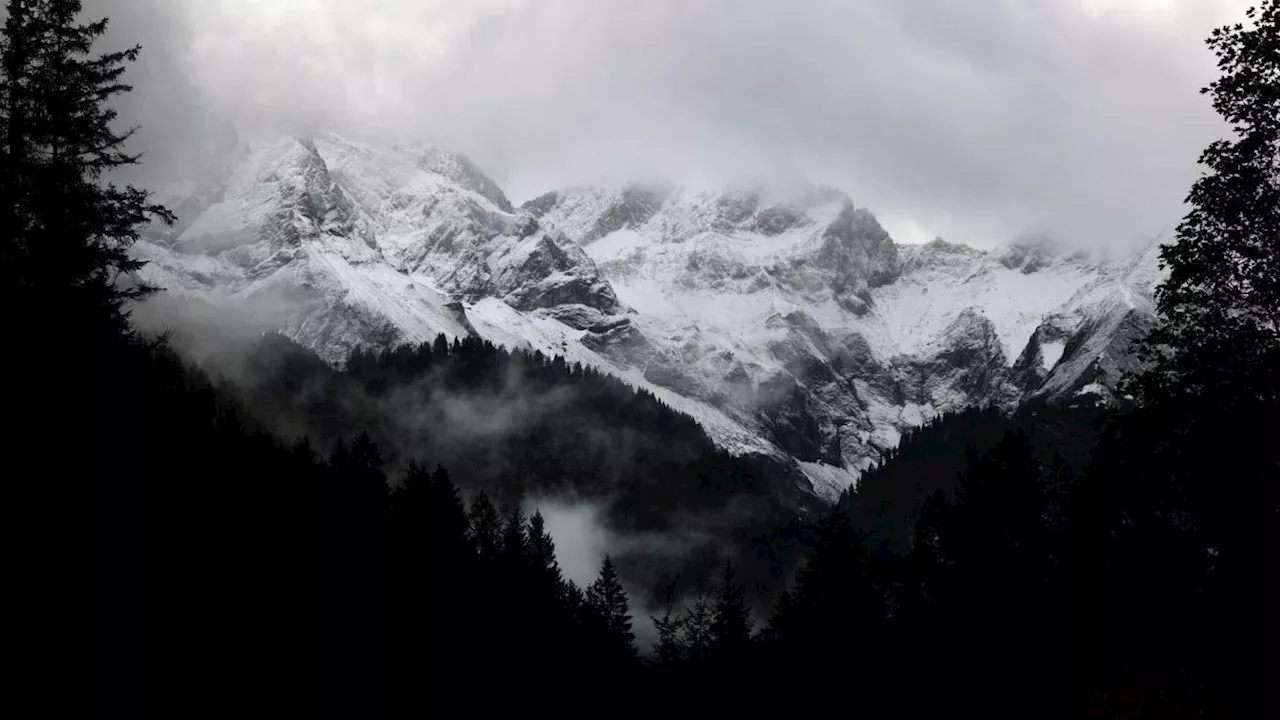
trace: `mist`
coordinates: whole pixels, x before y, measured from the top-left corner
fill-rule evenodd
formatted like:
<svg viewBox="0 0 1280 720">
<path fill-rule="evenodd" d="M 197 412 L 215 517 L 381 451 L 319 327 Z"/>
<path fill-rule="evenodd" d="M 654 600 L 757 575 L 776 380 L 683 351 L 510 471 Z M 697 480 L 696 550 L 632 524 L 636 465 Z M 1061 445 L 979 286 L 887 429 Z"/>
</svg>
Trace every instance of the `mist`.
<svg viewBox="0 0 1280 720">
<path fill-rule="evenodd" d="M 145 45 L 124 116 L 144 126 L 137 143 L 149 152 L 146 181 L 156 188 L 172 183 L 200 157 L 213 130 L 229 121 L 247 138 L 333 129 L 368 138 L 421 138 L 468 154 L 517 201 L 572 183 L 650 179 L 696 184 L 747 180 L 823 182 L 848 190 L 856 203 L 873 209 L 898 241 L 921 242 L 935 237 L 987 247 L 1024 235 L 1051 235 L 1071 244 L 1110 245 L 1149 238 L 1175 223 L 1200 150 L 1224 131 L 1198 91 L 1215 69 L 1202 40 L 1213 26 L 1241 18 L 1248 0 L 1057 0 L 1014 4 L 995 0 L 839 2 L 620 2 L 489 0 L 459 3 L 442 0 L 88 0 L 86 11 L 114 17 L 112 40 Z"/>
<path fill-rule="evenodd" d="M 337 441 L 366 430 L 381 447 L 389 480 L 397 486 L 409 462 L 447 468 L 469 502 L 482 489 L 504 510 L 519 504 L 527 514 L 543 513 L 565 576 L 585 589 L 596 579 L 605 555 L 613 557 L 626 584 L 642 649 L 654 641 L 650 616 L 663 613 L 668 599 L 680 610 L 699 589 L 711 593 L 728 558 L 733 558 L 743 577 L 761 578 L 771 571 L 743 543 L 747 528 L 779 521 L 758 494 L 746 490 L 703 504 L 686 504 L 679 486 L 691 478 L 671 477 L 670 494 L 659 484 L 636 483 L 630 458 L 654 453 L 654 440 L 633 428 L 602 425 L 583 415 L 583 397 L 572 383 L 547 384 L 512 365 L 493 382 L 462 387 L 439 362 L 407 381 L 373 390 L 355 375 L 344 377 L 317 357 L 276 334 L 286 324 L 294 299 L 261 293 L 242 306 L 231 307 L 161 292 L 132 308 L 134 325 L 146 335 L 167 335 L 169 345 L 182 359 L 204 371 L 245 409 L 255 426 L 290 444 L 304 439 L 324 457 Z M 558 436 L 546 430 L 571 425 L 581 456 L 560 474 L 535 464 L 531 471 L 519 450 L 535 438 L 553 445 Z M 757 593 L 753 600 L 759 612 L 771 602 L 772 594 Z"/>
<path fill-rule="evenodd" d="M 638 565 L 649 564 L 658 573 L 669 572 L 672 567 L 681 567 L 688 573 L 704 573 L 695 577 L 670 579 L 665 590 L 655 595 L 650 587 L 624 582 L 631 602 L 632 625 L 641 652 L 649 652 L 658 640 L 653 618 L 665 614 L 669 602 L 672 613 L 678 613 L 691 605 L 699 589 L 711 596 L 719 578 L 712 576 L 711 568 L 722 568 L 724 560 L 712 535 L 689 527 L 681 531 L 662 533 L 628 533 L 619 531 L 608 523 L 606 503 L 555 495 L 555 497 L 527 497 L 523 505 L 526 513 L 541 512 L 554 542 L 557 561 L 565 578 L 585 589 L 595 581 L 605 556 L 609 556 L 631 570 L 630 576 L 654 577 L 636 570 Z M 756 617 L 757 626 L 762 626 L 762 618 Z"/>
</svg>

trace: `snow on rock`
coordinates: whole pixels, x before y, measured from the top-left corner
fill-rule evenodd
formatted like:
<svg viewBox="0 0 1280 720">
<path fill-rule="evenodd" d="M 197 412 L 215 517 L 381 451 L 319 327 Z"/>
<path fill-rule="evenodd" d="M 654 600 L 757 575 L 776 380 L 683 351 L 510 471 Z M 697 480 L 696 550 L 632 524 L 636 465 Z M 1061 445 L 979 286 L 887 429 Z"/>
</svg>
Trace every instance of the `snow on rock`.
<svg viewBox="0 0 1280 720">
<path fill-rule="evenodd" d="M 779 455 L 778 449 L 760 438 L 759 433 L 748 430 L 717 409 L 699 401 L 679 395 L 669 389 L 648 381 L 638 369 L 618 365 L 587 347 L 581 342 L 586 332 L 572 327 L 543 312 L 522 313 L 503 301 L 488 297 L 466 307 L 466 314 L 477 333 L 493 342 L 509 347 L 541 352 L 549 356 L 561 356 L 569 363 L 579 363 L 616 375 L 636 388 L 648 391 L 669 406 L 698 420 L 714 442 L 736 454 L 760 454 Z"/>
<path fill-rule="evenodd" d="M 797 462 L 798 467 L 812 485 L 817 495 L 831 502 L 835 502 L 845 490 L 851 488 L 856 485 L 857 475 L 844 468 L 819 463 Z"/>
<path fill-rule="evenodd" d="M 514 209 L 498 187 L 461 155 L 424 145 L 380 146 L 329 134 L 237 148 L 228 153 L 215 177 L 182 188 L 177 227 L 151 229 L 137 246 L 145 278 L 177 295 L 236 307 L 265 321 L 332 362 L 341 362 L 353 347 L 475 333 L 502 345 L 535 349 L 610 372 L 697 419 L 718 444 L 734 452 L 789 456 L 820 496 L 833 497 L 897 444 L 903 431 L 949 410 L 975 405 L 1013 406 L 1029 398 L 1071 399 L 1081 392 L 1107 400 L 1118 376 L 1136 365 L 1128 345 L 1151 323 L 1153 290 L 1160 277 L 1155 247 L 1137 257 L 1106 261 L 1062 253 L 1046 243 L 1020 242 L 988 253 L 939 240 L 920 246 L 897 246 L 871 213 L 832 188 L 693 190 L 655 184 L 553 191 Z"/>
<path fill-rule="evenodd" d="M 1093 371 L 1076 363 L 1080 343 L 1110 343 L 1120 331 L 1115 323 L 1090 324 L 1108 312 L 1108 298 L 1126 293 L 1137 299 L 1135 318 L 1149 312 L 1150 285 L 1135 278 L 1130 261 L 1106 262 L 1064 253 L 1044 242 L 1018 242 L 988 253 L 938 240 L 923 246 L 896 246 L 871 215 L 837 191 L 813 187 L 786 195 L 738 189 L 713 194 L 666 187 L 660 192 L 595 188 L 553 192 L 526 205 L 584 247 L 623 302 L 640 315 L 631 324 L 645 340 L 639 353 L 615 352 L 614 359 L 644 368 L 657 381 L 713 404 L 747 426 L 760 425 L 775 444 L 804 462 L 823 462 L 859 472 L 896 444 L 901 431 L 941 412 L 987 403 L 1009 408 L 1031 394 L 1060 394 L 1083 374 L 1098 373 L 1113 383 L 1122 363 L 1103 363 Z M 1118 339 L 1111 353 L 1128 358 Z M 655 363 L 668 370 L 665 378 L 652 370 Z"/>
<path fill-rule="evenodd" d="M 465 159 L 420 146 L 382 148 L 328 135 L 312 139 L 291 138 L 244 150 L 221 184 L 201 195 L 210 199 L 174 239 L 139 242 L 137 254 L 151 261 L 142 274 L 150 281 L 184 295 L 225 303 L 239 303 L 279 318 L 280 330 L 337 363 L 357 344 L 427 341 L 442 333 L 452 337 L 470 333 L 459 302 L 497 295 L 525 310 L 574 302 L 608 315 L 625 311 L 579 246 L 544 231 L 533 217 L 509 214 L 506 198 Z"/>
<path fill-rule="evenodd" d="M 1065 342 L 1061 341 L 1050 341 L 1041 344 L 1041 359 L 1043 369 L 1047 371 L 1053 369 L 1061 358 L 1065 349 Z"/>
</svg>

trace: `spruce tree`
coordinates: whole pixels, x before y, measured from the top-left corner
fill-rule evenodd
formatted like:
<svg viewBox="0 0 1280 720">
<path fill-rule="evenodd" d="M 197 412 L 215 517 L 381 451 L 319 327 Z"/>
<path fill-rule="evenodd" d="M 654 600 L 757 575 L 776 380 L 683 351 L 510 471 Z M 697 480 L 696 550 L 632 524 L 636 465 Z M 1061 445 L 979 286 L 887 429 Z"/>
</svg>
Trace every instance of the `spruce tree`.
<svg viewBox="0 0 1280 720">
<path fill-rule="evenodd" d="M 683 620 L 683 643 L 687 657 L 693 660 L 704 660 L 709 656 L 713 641 L 714 608 L 710 599 L 700 585 L 693 604 L 688 610 Z"/>
<path fill-rule="evenodd" d="M 798 620 L 797 599 L 793 589 L 789 588 L 782 592 L 774 603 L 772 615 L 761 635 L 764 640 L 773 643 L 782 638 L 793 638 L 798 630 L 794 627 Z"/>
<path fill-rule="evenodd" d="M 586 592 L 572 580 L 565 579 L 562 584 L 560 592 L 563 598 L 564 609 L 569 621 L 580 632 L 585 627 L 591 624 L 593 611 Z"/>
<path fill-rule="evenodd" d="M 539 603 L 546 605 L 559 604 L 564 580 L 555 555 L 555 548 L 553 539 L 545 526 L 545 521 L 540 512 L 535 512 L 529 521 L 526 533 L 531 576 L 532 590 Z"/>
<path fill-rule="evenodd" d="M 432 356 L 434 360 L 445 362 L 449 361 L 450 353 L 450 345 L 445 335 L 442 333 L 437 335 L 432 346 Z"/>
<path fill-rule="evenodd" d="M 480 560 L 486 562 L 492 562 L 497 560 L 501 546 L 502 524 L 496 509 L 486 493 L 482 490 L 476 497 L 472 504 L 468 514 L 471 536 Z"/>
<path fill-rule="evenodd" d="M 128 276 L 142 265 L 128 253 L 142 226 L 153 219 L 172 222 L 173 216 L 140 189 L 110 181 L 110 172 L 139 162 L 140 156 L 124 150 L 137 128 L 119 131 L 112 127 L 118 113 L 108 105 L 112 97 L 132 89 L 122 81 L 127 65 L 138 58 L 140 46 L 94 56 L 94 42 L 106 32 L 107 21 L 80 22 L 80 0 L 10 0 L 0 50 L 0 177 L 0 271 L 13 308 L 35 303 L 46 310 L 63 309 L 58 331 L 77 335 L 69 323 L 78 323 L 80 331 L 103 333 L 109 337 L 128 333 L 126 302 L 143 296 L 150 290 Z"/>
<path fill-rule="evenodd" d="M 431 516 L 431 474 L 416 462 L 411 462 L 407 469 L 402 484 L 390 494 L 390 525 L 392 532 L 393 551 L 404 556 L 427 552 L 430 548 L 432 527 L 429 523 Z"/>
<path fill-rule="evenodd" d="M 588 602 L 598 622 L 602 624 L 606 636 L 605 643 L 610 652 L 619 658 L 630 658 L 636 655 L 635 638 L 632 629 L 632 620 L 629 614 L 628 599 L 615 565 L 610 557 L 606 556 L 603 562 L 599 576 L 587 591 Z"/>
<path fill-rule="evenodd" d="M 519 506 L 515 505 L 512 509 L 503 528 L 501 543 L 501 554 L 507 572 L 514 574 L 523 574 L 528 557 L 529 551 L 528 539 L 526 534 L 525 517 Z"/>
<path fill-rule="evenodd" d="M 545 526 L 545 520 L 539 511 L 535 511 L 529 522 L 527 534 L 530 555 L 533 559 L 535 565 L 559 581 L 561 576 L 560 571 L 555 555 L 554 541 Z"/>
<path fill-rule="evenodd" d="M 662 665 L 670 666 L 684 659 L 687 651 L 684 639 L 685 618 L 678 613 L 673 613 L 674 587 L 669 587 L 667 591 L 665 614 L 661 617 L 651 617 L 658 635 L 658 641 L 655 651 L 658 662 Z"/>
<path fill-rule="evenodd" d="M 815 649 L 835 647 L 871 636 L 883 615 L 883 601 L 871 580 L 867 552 L 859 537 L 854 533 L 848 515 L 836 510 L 822 521 L 813 553 L 799 573 L 791 596 L 777 608 L 771 624 L 779 640 Z"/>
<path fill-rule="evenodd" d="M 365 512 L 369 522 L 380 522 L 385 512 L 389 493 L 383 469 L 383 458 L 379 447 L 366 432 L 361 432 L 349 446 L 340 445 L 331 462 L 339 474 L 343 495 L 358 503 L 361 510 Z"/>
<path fill-rule="evenodd" d="M 711 629 L 712 653 L 726 658 L 735 657 L 750 643 L 752 627 L 752 622 L 743 587 L 736 582 L 735 570 L 731 561 L 726 561 L 721 584 L 716 595 Z"/>
<path fill-rule="evenodd" d="M 474 559 L 474 552 L 469 543 L 469 525 L 464 504 L 457 488 L 451 480 L 448 471 L 439 464 L 430 479 L 429 491 L 431 543 L 433 554 L 446 562 L 448 567 L 459 567 Z"/>
</svg>

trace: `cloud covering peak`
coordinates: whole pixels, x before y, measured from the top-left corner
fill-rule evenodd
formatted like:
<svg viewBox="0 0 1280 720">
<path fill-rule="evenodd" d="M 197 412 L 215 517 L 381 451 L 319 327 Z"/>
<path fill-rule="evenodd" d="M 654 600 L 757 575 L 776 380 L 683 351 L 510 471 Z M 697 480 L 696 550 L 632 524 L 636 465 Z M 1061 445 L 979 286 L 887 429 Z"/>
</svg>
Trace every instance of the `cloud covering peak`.
<svg viewBox="0 0 1280 720">
<path fill-rule="evenodd" d="M 1213 59 L 1201 42 L 1213 26 L 1242 18 L 1246 0 L 1047 0 L 1028 4 L 993 0 L 878 0 L 873 2 L 753 0 L 540 0 L 87 0 L 86 11 L 116 17 L 115 39 L 144 43 L 145 60 L 132 78 L 138 90 L 127 110 L 143 124 L 156 172 L 181 166 L 199 131 L 226 119 L 246 134 L 335 130 L 354 134 L 423 138 L 467 153 L 517 201 L 569 183 L 647 179 L 701 182 L 810 180 L 839 186 L 877 214 L 900 240 L 923 241 L 935 236 L 989 247 L 1026 233 L 1048 233 L 1079 244 L 1115 244 L 1150 236 L 1176 222 L 1202 146 L 1225 133 L 1198 89 L 1214 77 Z"/>
</svg>

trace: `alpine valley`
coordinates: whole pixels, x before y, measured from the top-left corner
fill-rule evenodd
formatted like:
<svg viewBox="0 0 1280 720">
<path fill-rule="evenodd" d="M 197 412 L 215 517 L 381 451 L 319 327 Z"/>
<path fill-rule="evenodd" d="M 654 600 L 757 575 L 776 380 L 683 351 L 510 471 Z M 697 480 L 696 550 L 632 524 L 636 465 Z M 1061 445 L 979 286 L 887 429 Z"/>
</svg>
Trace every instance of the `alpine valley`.
<svg viewBox="0 0 1280 720">
<path fill-rule="evenodd" d="M 561 189 L 514 207 L 499 187 L 463 156 L 426 145 L 380 146 L 327 135 L 229 147 L 213 169 L 166 200 L 179 216 L 174 227 L 153 227 L 134 250 L 146 262 L 142 277 L 176 297 L 233 310 L 279 332 L 333 364 L 342 364 L 353 348 L 476 335 L 500 345 L 540 351 L 613 374 L 697 420 L 717 444 L 735 454 L 766 454 L 792 466 L 820 498 L 833 499 L 900 442 L 903 432 L 945 412 L 982 405 L 1011 410 L 1027 403 L 1114 403 L 1116 381 L 1137 362 L 1128 345 L 1153 323 L 1153 289 L 1160 279 L 1155 242 L 1134 256 L 1103 258 L 1057 250 L 1049 243 L 1020 242 L 987 252 L 939 239 L 924 245 L 897 244 L 870 213 L 839 191 L 815 186 L 782 191 L 741 186 L 713 192 L 653 184 Z"/>
</svg>

